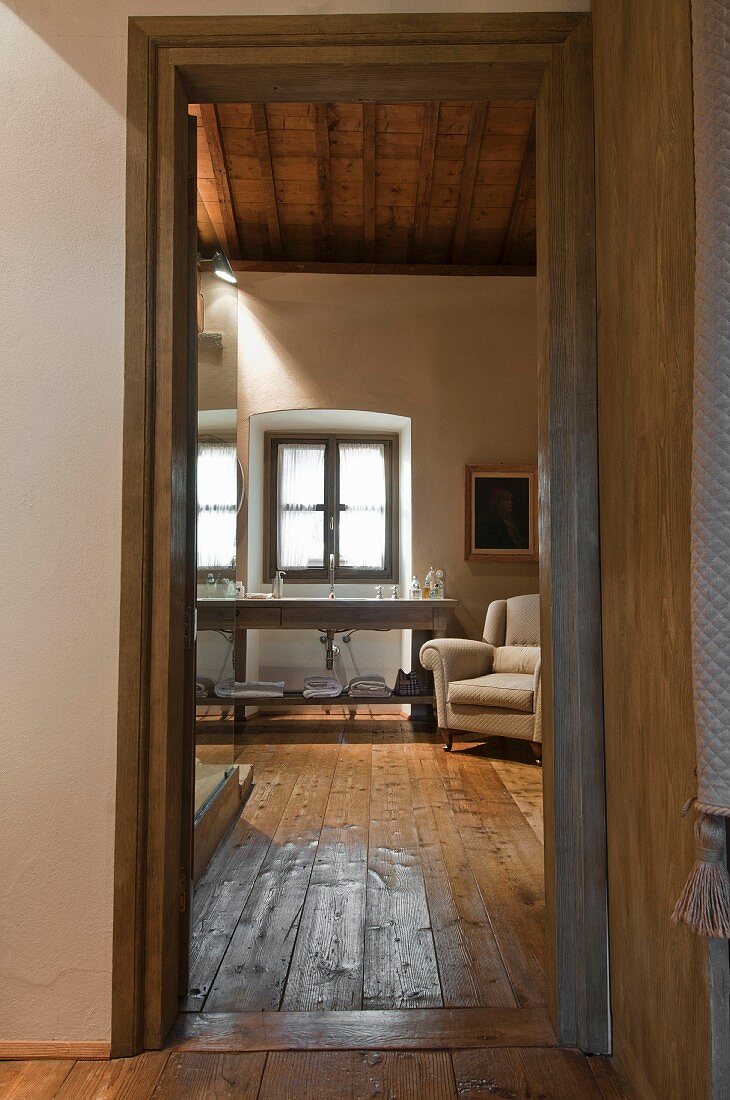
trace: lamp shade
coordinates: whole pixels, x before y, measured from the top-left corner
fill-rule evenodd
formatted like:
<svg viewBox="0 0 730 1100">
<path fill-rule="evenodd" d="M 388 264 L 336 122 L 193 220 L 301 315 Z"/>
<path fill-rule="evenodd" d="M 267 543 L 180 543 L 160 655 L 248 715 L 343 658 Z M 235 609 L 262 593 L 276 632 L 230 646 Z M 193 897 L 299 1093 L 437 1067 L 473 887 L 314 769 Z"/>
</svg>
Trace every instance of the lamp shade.
<svg viewBox="0 0 730 1100">
<path fill-rule="evenodd" d="M 227 282 L 233 284 L 237 284 L 237 280 L 228 259 L 222 251 L 218 250 L 211 259 L 211 269 L 214 275 Z"/>
</svg>

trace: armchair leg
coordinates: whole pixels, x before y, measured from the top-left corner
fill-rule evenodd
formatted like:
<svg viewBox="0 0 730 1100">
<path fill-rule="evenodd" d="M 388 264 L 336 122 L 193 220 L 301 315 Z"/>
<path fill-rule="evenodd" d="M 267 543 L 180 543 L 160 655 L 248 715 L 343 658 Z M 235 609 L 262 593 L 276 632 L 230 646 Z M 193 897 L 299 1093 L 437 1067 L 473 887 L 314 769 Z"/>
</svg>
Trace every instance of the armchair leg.
<svg viewBox="0 0 730 1100">
<path fill-rule="evenodd" d="M 439 727 L 439 732 L 444 743 L 444 751 L 451 751 L 453 743 L 453 736 L 451 730 L 443 727 Z"/>
<path fill-rule="evenodd" d="M 542 746 L 540 742 L 533 741 L 531 744 L 532 749 L 535 759 L 536 764 L 541 767 L 542 765 Z"/>
</svg>

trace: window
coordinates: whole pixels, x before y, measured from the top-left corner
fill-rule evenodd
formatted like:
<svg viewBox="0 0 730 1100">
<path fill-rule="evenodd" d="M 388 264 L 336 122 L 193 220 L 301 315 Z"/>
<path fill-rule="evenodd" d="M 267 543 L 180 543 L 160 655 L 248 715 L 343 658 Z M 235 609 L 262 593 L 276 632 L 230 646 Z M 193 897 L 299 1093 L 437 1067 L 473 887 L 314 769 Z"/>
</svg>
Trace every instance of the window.
<svg viewBox="0 0 730 1100">
<path fill-rule="evenodd" d="M 388 435 L 336 435 L 284 436 L 271 433 L 266 436 L 268 459 L 268 493 L 266 553 L 269 580 L 277 568 L 286 570 L 288 580 L 316 581 L 328 579 L 330 556 L 334 555 L 335 576 L 339 581 L 397 580 L 397 436 Z"/>
<path fill-rule="evenodd" d="M 201 438 L 198 445 L 197 466 L 197 565 L 199 570 L 234 567 L 236 559 L 237 502 L 238 490 L 237 452 L 234 444 L 220 439 Z"/>
</svg>

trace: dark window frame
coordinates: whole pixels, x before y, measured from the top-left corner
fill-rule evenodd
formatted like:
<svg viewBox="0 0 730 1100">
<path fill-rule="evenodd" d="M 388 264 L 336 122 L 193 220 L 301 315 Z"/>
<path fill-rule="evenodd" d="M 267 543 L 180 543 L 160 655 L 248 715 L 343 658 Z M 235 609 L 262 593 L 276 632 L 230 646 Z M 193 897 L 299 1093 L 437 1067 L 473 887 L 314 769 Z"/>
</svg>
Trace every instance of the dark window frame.
<svg viewBox="0 0 730 1100">
<path fill-rule="evenodd" d="M 277 567 L 278 551 L 278 449 L 281 444 L 320 442 L 325 444 L 325 467 L 323 567 L 286 570 L 287 583 L 321 583 L 329 580 L 329 555 L 335 553 L 335 580 L 339 582 L 360 583 L 399 582 L 399 435 L 395 433 L 365 431 L 359 432 L 332 432 L 266 432 L 264 441 L 265 457 L 264 565 L 266 581 L 272 581 Z M 385 449 L 386 507 L 385 567 L 381 571 L 341 566 L 339 562 L 339 464 L 337 460 L 337 444 L 349 442 L 384 444 Z"/>
</svg>

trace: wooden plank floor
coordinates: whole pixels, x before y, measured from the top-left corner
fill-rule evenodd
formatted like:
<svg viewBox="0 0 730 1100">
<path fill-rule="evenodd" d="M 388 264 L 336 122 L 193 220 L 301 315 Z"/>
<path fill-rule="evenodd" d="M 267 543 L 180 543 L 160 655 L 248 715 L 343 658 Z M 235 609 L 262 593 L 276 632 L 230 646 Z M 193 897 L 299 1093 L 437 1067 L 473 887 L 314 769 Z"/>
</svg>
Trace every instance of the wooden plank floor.
<svg viewBox="0 0 730 1100">
<path fill-rule="evenodd" d="M 541 770 L 535 766 L 529 746 L 494 738 L 487 746 L 459 741 L 452 754 L 444 754 L 437 734 L 408 722 L 386 719 L 270 718 L 249 724 L 236 738 L 235 760 L 254 766 L 254 787 L 243 811 L 197 887 L 194 902 L 189 995 L 184 1007 L 189 1012 L 228 1013 L 545 1006 Z M 217 749 L 213 724 L 196 747 L 200 758 L 213 758 Z M 224 733 L 220 745 L 230 752 L 230 734 Z"/>
<path fill-rule="evenodd" d="M 99 1062 L 45 1061 L 0 1063 L 0 1100 L 238 1100 L 373 1100 L 485 1100 L 497 1097 L 531 1100 L 632 1100 L 614 1073 L 608 1058 L 587 1058 L 574 1051 L 551 1049 L 538 1050 L 513 1047 L 488 1050 L 395 1052 L 371 1050 L 315 1052 L 223 1053 L 152 1052 L 130 1059 Z"/>
<path fill-rule="evenodd" d="M 554 1100 L 631 1100 L 607 1060 L 555 1048 L 545 1012 L 541 776 L 528 747 L 493 739 L 486 747 L 459 742 L 452 754 L 444 754 L 435 735 L 403 721 L 280 719 L 272 717 L 246 727 L 233 752 L 230 729 L 204 726 L 195 748 L 201 759 L 253 763 L 256 782 L 243 810 L 195 891 L 190 996 L 166 1050 L 126 1060 L 0 1062 L 0 1100 L 371 1100 L 485 1100 L 490 1097 Z"/>
</svg>

